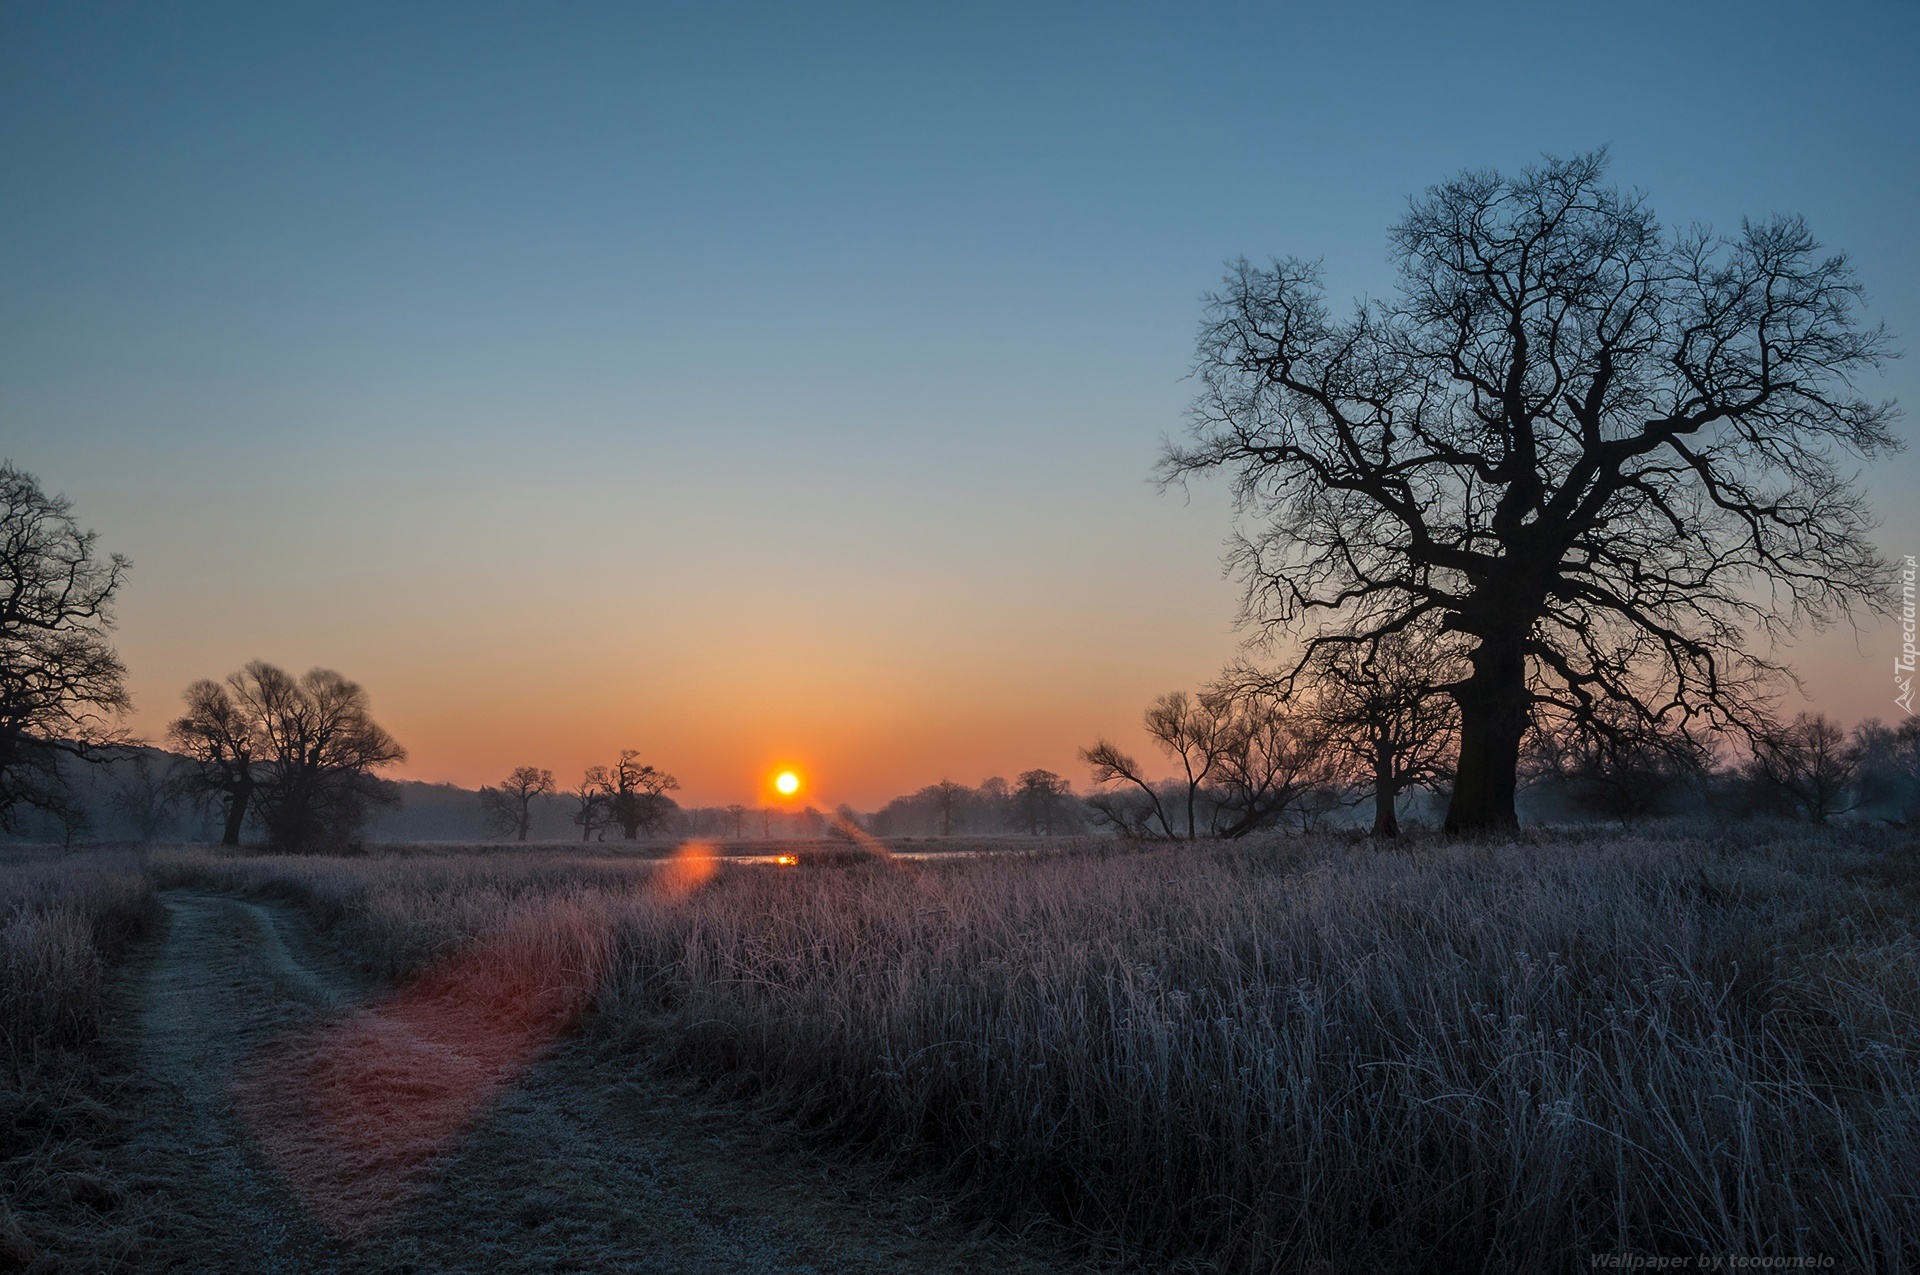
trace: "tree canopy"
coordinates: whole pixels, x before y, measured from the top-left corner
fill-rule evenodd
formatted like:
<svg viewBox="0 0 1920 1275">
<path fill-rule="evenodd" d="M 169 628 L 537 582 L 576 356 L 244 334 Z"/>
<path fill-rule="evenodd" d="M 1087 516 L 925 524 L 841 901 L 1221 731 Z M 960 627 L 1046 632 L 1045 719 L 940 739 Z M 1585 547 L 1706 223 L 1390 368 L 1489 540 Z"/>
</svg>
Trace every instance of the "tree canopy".
<svg viewBox="0 0 1920 1275">
<path fill-rule="evenodd" d="M 61 767 L 62 756 L 93 760 L 101 746 L 119 742 L 118 718 L 131 704 L 124 685 L 126 670 L 108 638 L 114 623 L 112 606 L 130 564 L 121 554 L 101 554 L 95 532 L 80 528 L 65 497 L 45 494 L 34 477 L 8 462 L 0 462 L 0 828 L 13 829 L 23 808 L 37 808 L 58 816 L 73 804 Z"/>
<path fill-rule="evenodd" d="M 1604 184 L 1604 151 L 1503 174 L 1472 171 L 1425 192 L 1390 232 L 1399 288 L 1337 320 L 1324 299 L 1319 265 L 1299 259 L 1235 265 L 1205 308 L 1188 442 L 1169 448 L 1160 473 L 1166 482 L 1223 470 L 1232 476 L 1240 525 L 1229 558 L 1245 585 L 1245 618 L 1271 635 L 1300 641 L 1299 671 L 1333 645 L 1366 647 L 1409 627 L 1431 622 L 1467 670 L 1446 687 L 1460 710 L 1459 762 L 1446 824 L 1458 832 L 1512 827 L 1520 738 L 1543 715 L 1605 732 L 1619 727 L 1758 730 L 1778 666 L 1750 642 L 1885 603 L 1887 568 L 1867 537 L 1873 524 L 1847 464 L 1895 449 L 1893 405 L 1865 398 L 1856 381 L 1890 354 L 1885 331 L 1861 318 L 1861 289 L 1845 256 L 1824 253 L 1799 217 L 1745 222 L 1736 234 L 1665 230 L 1641 196 Z"/>
<path fill-rule="evenodd" d="M 249 815 L 264 828 L 270 846 L 285 850 L 307 850 L 345 845 L 358 835 L 372 807 L 397 803 L 393 789 L 376 772 L 405 758 L 406 750 L 373 720 L 365 689 L 334 671 L 316 668 L 299 677 L 258 659 L 222 682 L 199 680 L 186 691 L 188 711 L 170 726 L 170 736 L 195 765 L 189 783 L 203 792 L 223 794 L 227 802 L 226 837 L 234 845 Z"/>
</svg>

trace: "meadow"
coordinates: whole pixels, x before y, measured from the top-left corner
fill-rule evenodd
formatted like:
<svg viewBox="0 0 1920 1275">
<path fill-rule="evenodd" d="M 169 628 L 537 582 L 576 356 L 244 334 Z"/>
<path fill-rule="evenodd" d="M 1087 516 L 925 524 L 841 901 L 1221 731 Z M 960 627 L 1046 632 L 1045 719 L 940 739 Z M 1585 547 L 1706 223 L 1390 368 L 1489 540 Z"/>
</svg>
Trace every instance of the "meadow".
<svg viewBox="0 0 1920 1275">
<path fill-rule="evenodd" d="M 109 851 L 66 855 L 0 854 L 0 1268 L 28 1269 L 53 1250 L 107 1264 L 139 1243 L 139 1224 L 113 1215 L 125 1192 L 101 1167 L 98 1146 L 114 1136 L 118 1123 L 99 1052 L 111 1009 L 115 968 L 154 928 L 162 912 L 142 859 L 130 853 Z"/>
<path fill-rule="evenodd" d="M 1042 856 L 771 870 L 692 860 L 643 865 L 499 855 L 405 860 L 183 860 L 169 869 L 205 884 L 297 900 L 378 976 L 404 982 L 460 949 L 498 950 L 505 975 L 545 966 L 547 982 L 591 985 L 589 1028 L 663 1064 L 691 1070 L 867 1152 L 938 1165 L 976 1208 L 1011 1222 L 1036 1205 L 1089 1235 L 1111 1235 L 1165 1258 L 1199 1255 L 1218 1268 L 1557 1265 L 1594 1252 L 1792 1254 L 1866 1267 L 1910 1260 L 1920 1229 L 1920 971 L 1911 852 L 1890 842 L 1781 833 L 1733 838 L 1557 838 L 1500 845 L 1418 844 L 1385 853 L 1347 840 L 1148 850 L 1096 845 Z"/>
<path fill-rule="evenodd" d="M 1384 849 L 1346 836 L 1164 847 L 1089 840 L 1042 852 L 924 859 L 836 851 L 786 868 L 689 855 L 650 861 L 536 848 L 330 859 L 160 851 L 142 877 L 74 867 L 86 905 L 58 901 L 53 864 L 8 906 L 8 1045 L 56 1039 L 84 1046 L 85 1012 L 52 1021 L 43 1005 L 86 1006 L 111 955 L 78 958 L 70 995 L 37 1002 L 13 971 L 80 947 L 79 914 L 143 916 L 144 885 L 190 886 L 294 907 L 368 977 L 403 988 L 456 978 L 504 1018 L 530 1006 L 603 1043 L 606 1068 L 670 1068 L 855 1157 L 938 1179 L 963 1213 L 1017 1227 L 1045 1218 L 1108 1260 L 1195 1271 L 1573 1269 L 1618 1255 L 1796 1259 L 1815 1269 L 1908 1269 L 1920 1261 L 1920 860 L 1910 839 L 1868 830 L 1822 832 L 1756 823 L 1717 831 L 1668 827 L 1631 835 L 1554 833 L 1494 843 L 1415 839 Z M 136 923 L 87 930 L 98 953 Z"/>
</svg>

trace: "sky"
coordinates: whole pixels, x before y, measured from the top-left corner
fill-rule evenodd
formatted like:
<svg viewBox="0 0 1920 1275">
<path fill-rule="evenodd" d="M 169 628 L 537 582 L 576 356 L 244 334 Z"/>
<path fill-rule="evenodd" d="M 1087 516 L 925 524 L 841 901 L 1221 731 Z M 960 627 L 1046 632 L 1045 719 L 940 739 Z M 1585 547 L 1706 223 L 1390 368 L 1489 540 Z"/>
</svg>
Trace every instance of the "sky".
<svg viewBox="0 0 1920 1275">
<path fill-rule="evenodd" d="M 1645 192 L 1668 223 L 1736 228 L 1743 217 L 1794 211 L 1857 264 L 1874 315 L 1911 351 L 1920 323 L 1913 208 L 1920 205 L 1920 5 L 1182 5 L 92 4 L 0 2 L 0 453 L 72 499 L 82 521 L 134 561 L 117 631 L 143 733 L 160 737 L 186 683 L 257 659 L 337 669 L 367 687 L 377 716 L 410 750 L 405 777 L 479 785 L 522 763 L 551 767 L 564 784 L 626 747 L 679 776 L 689 803 L 760 802 L 777 767 L 800 768 L 817 803 L 869 807 L 928 783 L 1047 767 L 1085 785 L 1077 750 L 1104 735 L 1143 749 L 1139 712 L 1157 693 L 1197 686 L 1241 650 L 1237 587 L 1219 565 L 1231 513 L 1218 487 L 1159 493 L 1149 480 L 1164 438 L 1180 433 L 1201 301 L 1231 257 L 1319 257 L 1335 302 L 1391 290 L 1385 231 L 1416 193 L 1459 172 L 1610 146 L 1615 180 Z M 1873 619 L 1794 647 L 1812 710 L 1891 718 L 1897 628 Z M 1911 450 L 1865 472 L 1888 555 L 1920 552 L 1920 460 Z M 1865 388 L 1920 405 L 1911 357 Z"/>
</svg>

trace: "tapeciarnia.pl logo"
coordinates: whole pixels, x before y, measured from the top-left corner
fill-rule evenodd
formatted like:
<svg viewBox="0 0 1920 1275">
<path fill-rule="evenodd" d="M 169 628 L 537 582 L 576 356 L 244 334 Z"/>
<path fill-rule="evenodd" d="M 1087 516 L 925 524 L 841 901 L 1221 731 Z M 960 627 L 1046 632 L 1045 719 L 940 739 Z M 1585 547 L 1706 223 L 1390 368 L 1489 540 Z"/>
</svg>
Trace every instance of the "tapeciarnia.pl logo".
<svg viewBox="0 0 1920 1275">
<path fill-rule="evenodd" d="M 1895 684 L 1899 691 L 1895 703 L 1910 715 L 1914 714 L 1914 675 L 1916 667 L 1916 656 L 1920 654 L 1916 649 L 1916 576 L 1920 571 L 1917 567 L 1915 555 L 1905 555 L 1901 572 L 1902 590 L 1901 620 L 1902 642 L 1901 651 L 1895 662 Z"/>
</svg>

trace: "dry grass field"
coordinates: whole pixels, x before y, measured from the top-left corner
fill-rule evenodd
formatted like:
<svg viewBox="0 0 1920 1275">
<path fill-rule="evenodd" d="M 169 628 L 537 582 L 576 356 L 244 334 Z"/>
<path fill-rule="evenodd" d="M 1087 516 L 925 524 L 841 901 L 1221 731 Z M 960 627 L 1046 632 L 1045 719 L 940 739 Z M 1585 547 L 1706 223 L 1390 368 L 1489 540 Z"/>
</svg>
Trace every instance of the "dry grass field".
<svg viewBox="0 0 1920 1275">
<path fill-rule="evenodd" d="M 120 1123 L 103 1070 L 102 1043 L 112 1007 L 114 972 L 133 947 L 151 932 L 160 915 L 153 884 L 135 855 L 110 852 L 61 856 L 0 853 L 0 1269 L 51 1269 L 56 1252 L 75 1264 L 115 1264 L 138 1247 L 140 1227 L 127 1208 L 127 1194 L 103 1163 L 100 1148 L 118 1137 Z"/>
<path fill-rule="evenodd" d="M 248 1139 L 334 1235 L 375 1234 L 414 1205 L 481 1111 L 509 1101 L 541 1053 L 563 1037 L 593 1049 L 570 1083 L 591 1087 L 664 1071 L 803 1131 L 833 1155 L 938 1191 L 956 1214 L 1077 1235 L 1086 1261 L 1225 1272 L 1585 1268 L 1617 1254 L 1801 1259 L 1815 1268 L 1906 1270 L 1920 1264 L 1920 861 L 1910 839 L 1747 826 L 1718 833 L 1672 828 L 1631 836 L 1554 834 L 1494 845 L 1417 840 L 1386 850 L 1338 837 L 1177 848 L 1083 842 L 1055 852 L 924 859 L 833 852 L 785 868 L 691 855 L 648 860 L 544 850 L 305 859 L 163 851 L 149 869 L 163 896 L 286 910 L 383 995 L 370 1010 L 330 1018 L 236 1065 L 232 1090 Z M 70 906 L 14 902 L 7 923 L 9 1048 L 60 1035 L 83 1047 L 84 1023 L 48 1028 L 13 971 L 45 956 L 34 919 Z M 92 962 L 50 1006 L 98 1004 L 99 978 L 130 919 L 93 932 Z M 100 915 L 141 916 L 140 878 L 121 875 L 122 904 L 88 903 Z"/>
</svg>

